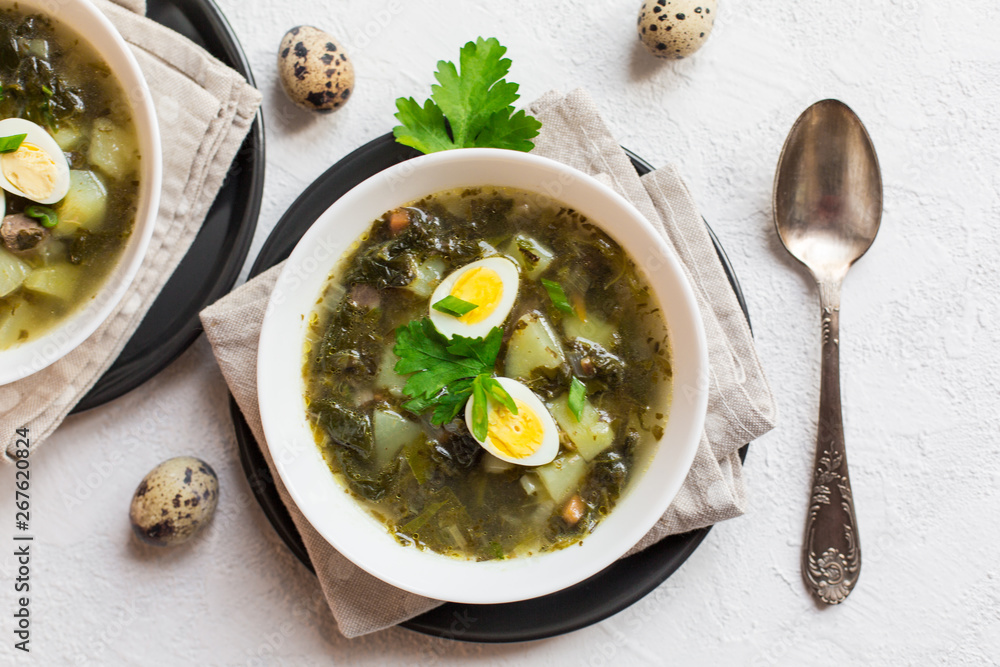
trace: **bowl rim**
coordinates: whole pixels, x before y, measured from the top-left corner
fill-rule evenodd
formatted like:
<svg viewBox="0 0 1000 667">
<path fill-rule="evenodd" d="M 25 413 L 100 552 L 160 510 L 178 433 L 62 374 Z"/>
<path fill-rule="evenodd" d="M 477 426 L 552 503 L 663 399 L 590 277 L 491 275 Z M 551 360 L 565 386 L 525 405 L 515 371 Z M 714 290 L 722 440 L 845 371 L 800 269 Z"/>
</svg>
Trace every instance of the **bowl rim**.
<svg viewBox="0 0 1000 667">
<path fill-rule="evenodd" d="M 133 281 L 145 257 L 156 224 L 162 183 L 162 157 L 160 133 L 154 105 L 146 80 L 130 47 L 109 19 L 89 0 L 60 0 L 59 13 L 49 12 L 49 4 L 41 0 L 19 0 L 19 9 L 23 12 L 37 11 L 57 23 L 60 28 L 78 36 L 94 49 L 112 71 L 131 109 L 140 151 L 140 185 L 132 233 L 119 256 L 115 267 L 106 277 L 89 304 L 81 307 L 37 338 L 4 350 L 0 350 L 0 386 L 25 378 L 44 369 L 69 354 L 93 334 L 108 318 L 119 304 Z"/>
<path fill-rule="evenodd" d="M 535 155 L 499 149 L 463 149 L 424 155 L 399 163 L 358 184 L 330 206 L 303 235 L 286 262 L 269 297 L 258 344 L 257 386 L 262 429 L 275 469 L 301 513 L 323 539 L 360 568 L 394 586 L 429 598 L 488 605 L 543 596 L 582 581 L 621 557 L 650 530 L 677 494 L 692 464 L 702 432 L 707 406 L 707 343 L 697 302 L 683 267 L 663 236 L 627 200 L 599 181 L 567 165 Z M 358 233 L 339 234 L 340 250 L 348 250 L 370 223 L 384 211 L 437 191 L 481 185 L 524 187 L 582 209 L 549 189 L 553 185 L 582 190 L 626 219 L 631 234 L 641 236 L 642 254 L 622 241 L 618 232 L 586 212 L 591 221 L 619 241 L 636 261 L 642 256 L 655 261 L 658 278 L 642 267 L 658 301 L 663 291 L 675 292 L 681 304 L 672 304 L 674 313 L 667 325 L 673 339 L 681 330 L 686 352 L 683 361 L 687 375 L 683 393 L 675 376 L 672 410 L 685 401 L 683 412 L 667 421 L 668 436 L 659 444 L 645 471 L 633 482 L 615 510 L 583 542 L 583 550 L 574 547 L 526 558 L 477 563 L 401 546 L 340 487 L 323 462 L 307 424 L 302 400 L 301 345 L 281 353 L 281 347 L 298 326 L 299 341 L 304 324 L 290 322 L 289 311 L 303 317 L 311 310 L 322 285 L 340 260 L 342 252 L 319 261 L 317 248 L 329 248 L 329 236 L 347 210 L 366 207 L 364 221 L 351 220 Z M 496 169 L 507 170 L 506 182 L 483 181 L 471 176 L 463 183 L 446 182 L 414 191 L 409 177 L 459 170 L 470 171 Z M 657 502 L 640 509 L 626 509 L 639 487 Z M 540 180 L 533 185 L 513 184 L 514 172 L 536 174 Z M 526 583 L 510 576 L 530 569 L 531 581 Z M 678 451 L 665 454 L 667 441 Z M 661 485 L 656 473 L 669 473 Z M 281 393 L 291 382 L 296 391 Z M 616 525 L 614 537 L 608 525 Z"/>
</svg>

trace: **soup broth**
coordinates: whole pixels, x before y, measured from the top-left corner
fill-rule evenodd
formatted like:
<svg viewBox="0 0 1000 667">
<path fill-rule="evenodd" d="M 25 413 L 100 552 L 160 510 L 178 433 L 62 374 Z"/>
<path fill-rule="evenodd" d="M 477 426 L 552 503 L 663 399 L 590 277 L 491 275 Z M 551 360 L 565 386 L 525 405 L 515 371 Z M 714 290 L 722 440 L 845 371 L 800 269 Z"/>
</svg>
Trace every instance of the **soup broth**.
<svg viewBox="0 0 1000 667">
<path fill-rule="evenodd" d="M 7 190 L 0 248 L 0 350 L 38 337 L 93 299 L 116 264 L 131 234 L 136 213 L 140 158 L 136 133 L 128 98 L 98 53 L 78 35 L 45 16 L 24 13 L 13 4 L 0 9 L 0 129 L 8 119 L 30 120 L 56 141 L 60 155 L 51 156 L 56 163 L 68 165 L 68 191 L 61 200 L 46 205 L 57 224 L 48 228 L 28 214 L 40 210 L 37 202 Z"/>
<path fill-rule="evenodd" d="M 387 213 L 374 224 L 333 272 L 310 319 L 303 367 L 306 409 L 318 445 L 334 476 L 402 543 L 460 558 L 487 560 L 525 556 L 568 546 L 586 537 L 615 506 L 632 481 L 645 468 L 667 420 L 671 379 L 671 355 L 666 326 L 651 290 L 633 261 L 614 240 L 577 212 L 541 195 L 508 188 L 485 187 L 438 193 Z M 436 288 L 455 282 L 451 292 L 484 303 L 482 290 L 459 291 L 461 279 L 450 278 L 478 261 L 486 271 L 494 257 L 515 267 L 516 299 L 496 325 L 502 337 L 492 372 L 526 385 L 541 406 L 536 425 L 514 419 L 506 408 L 496 409 L 510 421 L 489 419 L 489 432 L 518 441 L 534 429 L 542 438 L 552 427 L 559 446 L 554 459 L 541 465 L 520 465 L 494 456 L 474 437 L 464 409 L 438 424 L 430 412 L 411 409 L 407 374 L 399 372 L 400 331 L 418 321 L 432 327 Z M 462 340 L 457 332 L 473 330 L 475 318 L 437 316 L 457 333 L 450 339 L 435 327 L 428 340 Z"/>
</svg>

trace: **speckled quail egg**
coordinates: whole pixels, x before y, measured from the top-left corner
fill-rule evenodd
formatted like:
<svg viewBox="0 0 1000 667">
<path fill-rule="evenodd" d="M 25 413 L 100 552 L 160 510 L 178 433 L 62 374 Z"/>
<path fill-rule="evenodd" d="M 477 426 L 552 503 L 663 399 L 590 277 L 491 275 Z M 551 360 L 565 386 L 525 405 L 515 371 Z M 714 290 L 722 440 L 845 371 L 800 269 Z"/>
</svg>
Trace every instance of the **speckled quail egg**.
<svg viewBox="0 0 1000 667">
<path fill-rule="evenodd" d="M 432 294 L 429 307 L 429 317 L 439 332 L 449 337 L 457 335 L 476 338 L 485 336 L 494 327 L 502 327 L 516 300 L 519 284 L 519 275 L 517 267 L 511 260 L 501 257 L 489 257 L 463 266 L 445 277 Z M 475 306 L 471 311 L 459 316 L 443 312 L 433 307 L 450 295 Z"/>
<path fill-rule="evenodd" d="M 143 479 L 137 488 L 131 502 L 130 519 L 135 534 L 144 542 L 157 546 L 173 546 L 184 542 L 191 538 L 209 522 L 215 511 L 218 499 L 218 479 L 210 465 L 198 458 L 183 456 L 164 461 L 151 470 Z"/>
<path fill-rule="evenodd" d="M 682 59 L 695 53 L 707 40 L 711 32 L 717 12 L 717 0 L 645 0 L 641 7 L 638 20 L 638 34 L 643 44 L 650 52 L 658 57 L 670 59 Z"/>
<path fill-rule="evenodd" d="M 516 414 L 491 396 L 487 400 L 488 431 L 485 440 L 480 440 L 473 435 L 477 442 L 491 454 L 504 461 L 524 466 L 539 466 L 551 462 L 559 452 L 559 432 L 551 415 L 539 397 L 533 393 L 529 387 L 515 380 L 501 377 L 496 379 L 511 397 L 517 410 Z M 466 405 L 465 417 L 470 433 L 473 432 L 473 417 L 474 401 L 470 400 Z"/>
<path fill-rule="evenodd" d="M 330 113 L 344 106 L 354 89 L 354 72 L 352 63 L 336 40 L 327 33 L 312 26 L 298 26 L 288 31 L 281 41 L 278 60 L 279 74 L 284 90 L 292 102 L 305 109 L 321 113 Z"/>
<path fill-rule="evenodd" d="M 56 142 L 44 128 L 29 120 L 18 118 L 10 118 L 0 121 L 0 137 L 26 135 L 17 149 L 0 154 L 0 185 L 5 191 L 41 204 L 53 204 L 64 198 L 69 190 L 70 183 L 69 164 L 64 154 Z"/>
</svg>

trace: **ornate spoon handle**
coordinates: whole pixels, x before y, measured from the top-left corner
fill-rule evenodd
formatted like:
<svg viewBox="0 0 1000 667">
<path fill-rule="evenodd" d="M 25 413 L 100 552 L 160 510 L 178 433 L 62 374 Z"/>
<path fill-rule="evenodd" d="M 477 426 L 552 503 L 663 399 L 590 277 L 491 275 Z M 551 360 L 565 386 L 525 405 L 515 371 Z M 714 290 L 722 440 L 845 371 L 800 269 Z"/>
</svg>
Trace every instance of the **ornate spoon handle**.
<svg viewBox="0 0 1000 667">
<path fill-rule="evenodd" d="M 815 458 L 812 491 L 806 526 L 802 566 L 805 582 L 812 592 L 826 604 L 837 604 L 843 601 L 853 589 L 859 576 L 861 559 L 855 514 L 848 471 L 842 419 L 839 370 L 839 339 L 840 287 L 838 283 L 819 283 L 823 320 L 822 366 L 818 436 Z"/>
</svg>

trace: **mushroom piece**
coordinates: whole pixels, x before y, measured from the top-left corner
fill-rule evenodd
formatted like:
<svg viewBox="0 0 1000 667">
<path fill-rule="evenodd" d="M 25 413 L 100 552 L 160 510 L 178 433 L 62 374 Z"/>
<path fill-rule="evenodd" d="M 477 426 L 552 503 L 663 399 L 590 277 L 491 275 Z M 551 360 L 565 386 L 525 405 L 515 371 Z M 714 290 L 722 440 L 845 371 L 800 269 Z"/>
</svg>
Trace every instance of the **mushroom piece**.
<svg viewBox="0 0 1000 667">
<path fill-rule="evenodd" d="M 13 253 L 24 253 L 35 248 L 51 234 L 50 230 L 41 225 L 37 220 L 29 217 L 22 212 L 5 216 L 0 224 L 0 239 L 5 247 Z"/>
<path fill-rule="evenodd" d="M 564 521 L 570 526 L 575 526 L 583 516 L 585 509 L 585 505 L 583 500 L 579 494 L 575 494 L 567 501 L 563 508 L 561 515 Z"/>
</svg>

